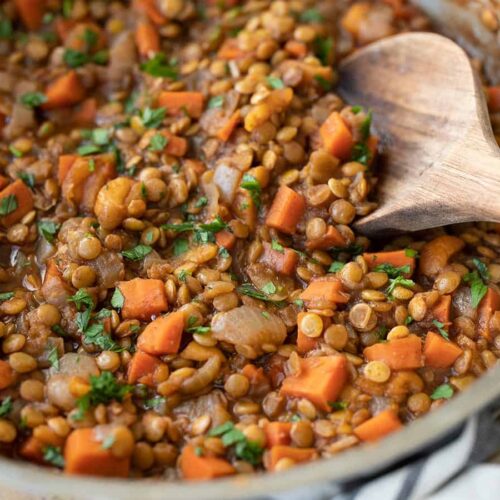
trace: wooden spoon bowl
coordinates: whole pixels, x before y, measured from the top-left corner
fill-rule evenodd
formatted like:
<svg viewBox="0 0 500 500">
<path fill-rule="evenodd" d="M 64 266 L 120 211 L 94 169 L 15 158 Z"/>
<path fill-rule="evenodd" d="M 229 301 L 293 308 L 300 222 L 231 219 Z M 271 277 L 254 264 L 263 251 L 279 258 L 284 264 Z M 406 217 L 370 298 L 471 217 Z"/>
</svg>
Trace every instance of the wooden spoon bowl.
<svg viewBox="0 0 500 500">
<path fill-rule="evenodd" d="M 465 52 L 452 41 L 439 35 L 428 33 L 407 33 L 384 39 L 354 53 L 341 64 L 339 93 L 348 102 L 373 110 L 375 130 L 381 138 L 383 158 L 379 175 L 378 196 L 380 206 L 371 214 L 359 220 L 355 227 L 362 233 L 373 236 L 403 231 L 414 231 L 455 223 L 480 220 L 500 222 L 500 154 L 492 131 L 482 86 Z"/>
</svg>

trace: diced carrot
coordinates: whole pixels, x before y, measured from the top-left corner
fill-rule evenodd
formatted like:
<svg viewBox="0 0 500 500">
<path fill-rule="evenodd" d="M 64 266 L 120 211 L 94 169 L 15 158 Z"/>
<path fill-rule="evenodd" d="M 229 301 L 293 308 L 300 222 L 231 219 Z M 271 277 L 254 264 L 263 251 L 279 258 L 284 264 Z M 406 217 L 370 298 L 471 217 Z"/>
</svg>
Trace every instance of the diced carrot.
<svg viewBox="0 0 500 500">
<path fill-rule="evenodd" d="M 78 206 L 82 212 L 92 213 L 99 190 L 116 175 L 115 166 L 116 159 L 114 154 L 110 153 L 104 153 L 95 156 L 77 157 L 64 175 L 66 164 L 70 164 L 70 159 L 64 159 L 61 174 L 64 178 L 61 188 L 63 198 L 67 200 L 70 204 Z"/>
<path fill-rule="evenodd" d="M 59 38 L 64 42 L 65 41 L 76 24 L 76 20 L 68 19 L 58 16 L 55 20 L 55 29 Z"/>
<path fill-rule="evenodd" d="M 307 46 L 303 42 L 299 42 L 295 40 L 289 40 L 285 45 L 285 50 L 291 54 L 293 56 L 298 58 L 302 58 L 306 56 L 308 51 Z"/>
<path fill-rule="evenodd" d="M 137 343 L 138 348 L 149 354 L 154 355 L 174 354 L 178 352 L 184 327 L 184 313 L 181 311 L 176 311 L 164 316 L 162 316 L 149 323 L 138 338 Z"/>
<path fill-rule="evenodd" d="M 149 54 L 158 52 L 160 48 L 160 38 L 158 33 L 155 27 L 149 22 L 139 22 L 136 28 L 135 33 L 135 40 L 138 51 L 140 55 L 144 56 L 148 56 Z"/>
<path fill-rule="evenodd" d="M 227 230 L 222 230 L 224 231 L 220 231 L 215 234 L 215 238 L 217 245 L 224 248 L 228 250 L 230 250 L 234 247 L 236 240 L 236 238 L 233 233 Z"/>
<path fill-rule="evenodd" d="M 371 271 L 381 264 L 388 264 L 397 267 L 409 266 L 409 272 L 404 274 L 407 278 L 413 274 L 415 267 L 415 257 L 407 256 L 405 250 L 400 250 L 396 251 L 383 252 L 371 253 L 365 253 L 362 255 Z"/>
<path fill-rule="evenodd" d="M 218 51 L 217 55 L 220 59 L 229 60 L 236 60 L 241 58 L 249 54 L 241 49 L 240 49 L 237 38 L 227 38 L 224 42 Z"/>
<path fill-rule="evenodd" d="M 10 365 L 7 361 L 0 360 L 0 391 L 10 386 L 14 380 L 14 373 Z"/>
<path fill-rule="evenodd" d="M 97 100 L 94 98 L 87 98 L 77 107 L 73 113 L 72 118 L 72 123 L 77 126 L 88 126 L 94 124 L 96 116 L 97 110 Z"/>
<path fill-rule="evenodd" d="M 161 361 L 157 358 L 148 354 L 148 353 L 138 350 L 131 359 L 127 367 L 127 383 L 132 384 L 137 382 L 149 386 L 154 386 L 154 376 L 158 367 L 162 365 Z"/>
<path fill-rule="evenodd" d="M 266 447 L 269 448 L 280 445 L 289 445 L 291 442 L 291 438 L 290 433 L 292 425 L 290 422 L 268 422 L 264 427 L 264 431 L 266 438 Z"/>
<path fill-rule="evenodd" d="M 144 13 L 153 23 L 159 25 L 163 25 L 167 23 L 167 19 L 158 9 L 156 4 L 156 0 L 133 0 L 132 6 L 135 11 Z"/>
<path fill-rule="evenodd" d="M 308 250 L 315 250 L 319 249 L 324 250 L 329 249 L 333 247 L 343 247 L 346 245 L 346 241 L 340 232 L 333 226 L 329 225 L 324 235 L 319 238 L 313 239 L 307 241 L 306 246 Z"/>
<path fill-rule="evenodd" d="M 75 70 L 70 70 L 70 71 L 61 76 L 47 86 L 45 90 L 46 100 L 42 107 L 45 110 L 49 110 L 62 107 L 72 106 L 82 101 L 85 97 L 86 92 Z"/>
<path fill-rule="evenodd" d="M 487 96 L 488 106 L 491 112 L 500 112 L 500 86 L 493 86 L 487 88 Z"/>
<path fill-rule="evenodd" d="M 78 157 L 77 155 L 73 154 L 67 154 L 59 156 L 58 163 L 58 179 L 60 186 L 63 183 L 68 173 Z"/>
<path fill-rule="evenodd" d="M 66 48 L 83 52 L 90 52 L 94 53 L 105 48 L 106 46 L 106 38 L 104 32 L 97 24 L 88 22 L 82 22 L 73 26 L 63 42 Z M 95 39 L 89 48 L 87 33 L 91 32 L 95 35 Z"/>
<path fill-rule="evenodd" d="M 345 356 L 341 355 L 335 356 L 312 357 L 300 360 L 300 370 L 298 374 L 286 377 L 283 382 L 281 389 L 282 395 L 308 399 L 320 409 L 326 411 L 330 409 L 329 402 L 334 402 L 342 390 L 348 378 L 347 362 Z"/>
<path fill-rule="evenodd" d="M 39 29 L 42 24 L 45 8 L 46 0 L 15 0 L 15 5 L 18 11 L 20 17 L 24 25 L 31 31 Z"/>
<path fill-rule="evenodd" d="M 0 175 L 0 190 L 7 186 L 9 183 L 9 178 L 3 175 Z"/>
<path fill-rule="evenodd" d="M 200 176 L 207 170 L 207 166 L 206 165 L 203 161 L 194 159 L 185 159 L 183 162 L 184 166 L 185 166 L 192 169 L 196 174 Z"/>
<path fill-rule="evenodd" d="M 167 310 L 168 306 L 165 288 L 163 281 L 156 279 L 149 279 L 135 278 L 131 280 L 119 282 L 118 286 L 124 298 L 124 304 L 121 313 L 123 319 L 135 319 L 150 320 L 152 316 L 160 314 Z"/>
<path fill-rule="evenodd" d="M 451 295 L 443 295 L 433 307 L 431 313 L 432 317 L 436 320 L 442 323 L 446 328 L 450 323 L 451 301 Z"/>
<path fill-rule="evenodd" d="M 427 334 L 424 345 L 424 354 L 425 366 L 436 369 L 441 368 L 449 368 L 463 352 L 461 348 L 453 342 L 446 340 L 440 335 L 434 332 L 430 331 Z"/>
<path fill-rule="evenodd" d="M 312 338 L 304 334 L 304 333 L 300 326 L 301 325 L 301 321 L 305 314 L 308 314 L 305 312 L 300 312 L 297 316 L 297 350 L 299 354 L 304 354 L 316 348 L 318 344 L 318 339 Z"/>
<path fill-rule="evenodd" d="M 269 382 L 267 376 L 266 376 L 262 367 L 256 367 L 255 365 L 248 363 L 242 368 L 241 372 L 249 381 L 251 385 L 255 385 L 268 384 Z"/>
<path fill-rule="evenodd" d="M 167 143 L 164 150 L 167 154 L 178 157 L 182 157 L 186 154 L 188 146 L 188 142 L 185 138 L 174 135 L 167 130 L 163 130 L 161 133 L 167 138 Z"/>
<path fill-rule="evenodd" d="M 226 460 L 212 456 L 199 456 L 196 452 L 196 448 L 192 445 L 188 445 L 183 448 L 180 458 L 179 464 L 183 477 L 188 480 L 207 480 L 234 474 L 236 471 L 234 467 Z"/>
<path fill-rule="evenodd" d="M 178 91 L 162 91 L 158 98 L 158 105 L 162 107 L 166 108 L 168 115 L 176 115 L 185 111 L 191 117 L 197 118 L 201 116 L 204 106 L 204 95 L 200 92 Z"/>
<path fill-rule="evenodd" d="M 402 423 L 396 413 L 391 410 L 384 410 L 375 416 L 355 427 L 353 431 L 356 436 L 363 441 L 376 441 L 385 436 L 400 429 L 402 427 Z"/>
<path fill-rule="evenodd" d="M 130 462 L 130 458 L 116 458 L 110 450 L 103 447 L 103 443 L 97 440 L 93 428 L 80 428 L 72 431 L 67 438 L 64 449 L 65 466 L 64 471 L 68 474 L 105 476 L 114 477 L 127 477 L 129 472 Z"/>
<path fill-rule="evenodd" d="M 356 37 L 358 36 L 361 24 L 367 16 L 370 11 L 371 5 L 367 2 L 361 2 L 357 3 L 354 3 L 347 11 L 344 15 L 341 20 L 341 24 L 343 28 Z"/>
<path fill-rule="evenodd" d="M 310 448 L 297 448 L 289 446 L 278 445 L 272 447 L 269 452 L 267 464 L 267 469 L 270 471 L 274 471 L 277 463 L 284 458 L 291 458 L 295 463 L 299 463 L 311 461 L 317 457 L 317 453 L 316 449 Z"/>
<path fill-rule="evenodd" d="M 219 139 L 224 142 L 228 141 L 241 119 L 241 114 L 239 108 L 229 117 L 221 128 L 217 131 L 216 136 Z"/>
<path fill-rule="evenodd" d="M 26 214 L 32 210 L 34 205 L 31 191 L 21 179 L 17 179 L 17 180 L 5 187 L 0 193 L 0 203 L 4 203 L 3 200 L 8 200 L 9 202 L 5 201 L 10 209 L 13 209 L 8 214 L 1 217 L 0 221 L 3 226 L 8 227 L 22 219 Z"/>
<path fill-rule="evenodd" d="M 328 302 L 344 304 L 349 301 L 349 296 L 343 289 L 341 281 L 333 276 L 328 276 L 326 277 L 316 278 L 311 281 L 305 290 L 301 293 L 300 298 L 305 301 L 310 302 Z"/>
<path fill-rule="evenodd" d="M 266 218 L 266 225 L 288 234 L 294 234 L 298 223 L 303 216 L 306 206 L 305 197 L 287 186 L 284 185 L 280 187 L 275 196 Z"/>
<path fill-rule="evenodd" d="M 259 259 L 259 261 L 265 264 L 277 272 L 290 276 L 294 274 L 299 258 L 298 253 L 291 249 L 284 247 L 283 250 L 276 250 L 272 248 L 271 244 L 267 242 L 263 242 L 263 252 Z"/>
<path fill-rule="evenodd" d="M 349 160 L 351 157 L 352 150 L 354 143 L 353 136 L 351 131 L 343 119 L 339 112 L 334 111 L 329 116 L 321 126 L 319 131 L 323 144 L 324 149 L 336 157 L 343 160 Z"/>
<path fill-rule="evenodd" d="M 32 436 L 22 443 L 19 450 L 19 454 L 24 458 L 30 461 L 38 463 L 43 463 L 43 443 L 38 439 Z"/>
<path fill-rule="evenodd" d="M 478 309 L 478 329 L 480 334 L 490 341 L 492 337 L 490 325 L 490 321 L 496 311 L 500 311 L 500 296 L 497 291 L 490 287 L 480 303 Z"/>
<path fill-rule="evenodd" d="M 363 354 L 368 361 L 378 360 L 383 361 L 393 370 L 409 370 L 418 368 L 422 366 L 422 344 L 421 339 L 417 336 L 412 334 L 404 338 L 399 338 L 383 343 L 377 343 L 365 348 Z"/>
</svg>

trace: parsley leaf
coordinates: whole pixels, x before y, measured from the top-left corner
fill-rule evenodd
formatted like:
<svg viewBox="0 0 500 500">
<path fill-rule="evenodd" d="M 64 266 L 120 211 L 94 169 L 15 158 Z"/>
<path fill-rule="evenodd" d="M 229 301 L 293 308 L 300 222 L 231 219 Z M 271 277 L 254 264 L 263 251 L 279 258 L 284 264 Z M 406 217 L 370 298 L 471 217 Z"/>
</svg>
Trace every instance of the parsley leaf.
<svg viewBox="0 0 500 500">
<path fill-rule="evenodd" d="M 414 258 L 418 256 L 418 254 L 417 250 L 410 248 L 406 248 L 405 251 L 405 256 Z"/>
<path fill-rule="evenodd" d="M 472 260 L 480 276 L 485 282 L 489 280 L 490 276 L 487 265 L 477 258 L 473 258 Z"/>
<path fill-rule="evenodd" d="M 463 281 L 470 284 L 471 294 L 471 304 L 473 308 L 477 308 L 479 304 L 487 292 L 488 288 L 481 278 L 477 270 L 466 274 L 463 277 Z"/>
<path fill-rule="evenodd" d="M 209 333 L 211 330 L 211 328 L 207 326 L 194 326 L 193 327 L 189 327 L 186 331 L 190 333 L 194 333 L 196 334 L 203 335 Z"/>
<path fill-rule="evenodd" d="M 12 194 L 2 198 L 0 201 L 0 216 L 4 216 L 9 214 L 15 211 L 18 207 L 18 203 L 17 198 L 15 195 Z"/>
<path fill-rule="evenodd" d="M 454 392 L 453 388 L 448 384 L 443 384 L 439 386 L 433 391 L 433 392 L 430 397 L 434 400 L 441 399 L 449 399 L 453 396 Z"/>
<path fill-rule="evenodd" d="M 163 151 L 166 146 L 167 146 L 168 142 L 168 138 L 162 134 L 158 133 L 151 138 L 148 149 L 152 151 Z"/>
<path fill-rule="evenodd" d="M 102 443 L 101 447 L 106 450 L 111 448 L 115 442 L 116 441 L 116 437 L 112 434 L 108 434 L 104 439 L 102 442 Z"/>
<path fill-rule="evenodd" d="M 155 129 L 159 127 L 162 123 L 165 117 L 166 113 L 166 109 L 162 107 L 157 108 L 153 109 L 149 107 L 147 107 L 143 110 L 141 119 L 143 124 L 146 128 Z"/>
<path fill-rule="evenodd" d="M 102 146 L 109 144 L 110 138 L 110 134 L 109 130 L 102 128 L 97 128 L 92 131 L 91 137 L 94 144 Z"/>
<path fill-rule="evenodd" d="M 449 336 L 447 331 L 444 328 L 445 325 L 441 322 L 437 321 L 439 320 L 434 319 L 432 322 L 433 325 L 437 328 L 440 335 L 447 340 L 449 340 Z"/>
<path fill-rule="evenodd" d="M 158 411 L 166 402 L 166 397 L 156 396 L 154 397 L 144 401 L 143 405 L 145 409 L 150 409 Z"/>
<path fill-rule="evenodd" d="M 189 247 L 189 244 L 187 240 L 183 238 L 177 238 L 174 242 L 173 246 L 173 250 L 174 256 L 178 256 L 181 255 L 187 251 Z"/>
<path fill-rule="evenodd" d="M 142 260 L 147 255 L 153 251 L 152 247 L 146 245 L 140 244 L 135 247 L 131 249 L 122 251 L 122 255 L 128 259 L 134 261 Z"/>
<path fill-rule="evenodd" d="M 227 224 L 222 220 L 220 216 L 217 215 L 215 219 L 211 222 L 207 223 L 203 223 L 199 225 L 200 229 L 211 232 L 215 233 L 220 231 L 226 228 Z"/>
<path fill-rule="evenodd" d="M 314 8 L 310 8 L 300 13 L 299 18 L 300 21 L 306 23 L 318 23 L 323 22 L 324 18 L 320 12 L 316 9 Z"/>
<path fill-rule="evenodd" d="M 27 107 L 32 108 L 37 107 L 46 102 L 47 98 L 43 93 L 37 92 L 27 92 L 22 95 L 20 99 L 21 103 Z"/>
<path fill-rule="evenodd" d="M 271 243 L 271 248 L 281 253 L 284 253 L 284 249 L 282 245 L 276 240 L 273 239 Z"/>
<path fill-rule="evenodd" d="M 345 265 L 345 263 L 338 261 L 334 261 L 330 266 L 328 270 L 328 272 L 338 272 L 343 269 L 343 268 Z"/>
<path fill-rule="evenodd" d="M 48 354 L 47 358 L 53 368 L 58 371 L 60 367 L 60 365 L 57 347 L 55 346 L 53 347 L 52 347 Z"/>
<path fill-rule="evenodd" d="M 49 220 L 40 220 L 37 224 L 38 233 L 50 243 L 53 242 L 58 231 L 61 225 Z"/>
<path fill-rule="evenodd" d="M 322 76 L 320 75 L 316 75 L 315 74 L 314 79 L 322 89 L 326 92 L 330 91 L 332 88 L 332 82 L 331 82 Z"/>
<path fill-rule="evenodd" d="M 272 76 L 268 76 L 266 79 L 268 84 L 269 84 L 272 89 L 277 89 L 277 90 L 286 88 L 283 82 L 280 78 Z"/>
<path fill-rule="evenodd" d="M 333 37 L 319 37 L 314 40 L 313 46 L 315 54 L 324 66 L 328 66 L 331 62 L 331 55 L 333 52 Z"/>
<path fill-rule="evenodd" d="M 43 458 L 45 462 L 54 466 L 62 468 L 65 464 L 64 458 L 61 452 L 61 448 L 52 445 L 48 445 L 43 448 Z"/>
<path fill-rule="evenodd" d="M 173 224 L 164 224 L 163 223 L 162 228 L 166 230 L 171 230 L 178 233 L 188 231 L 193 231 L 195 227 L 193 222 L 183 222 L 185 223 Z"/>
<path fill-rule="evenodd" d="M 119 288 L 117 286 L 111 298 L 111 303 L 112 307 L 116 309 L 120 309 L 123 308 L 125 300 L 123 295 Z"/>
<path fill-rule="evenodd" d="M 259 208 L 261 204 L 261 200 L 260 198 L 262 190 L 260 184 L 256 178 L 249 174 L 245 173 L 242 178 L 241 187 L 249 191 L 252 199 L 256 207 Z"/>
<path fill-rule="evenodd" d="M 271 295 L 275 293 L 277 289 L 273 282 L 267 282 L 262 288 L 262 292 L 263 292 L 268 295 Z"/>
<path fill-rule="evenodd" d="M 89 62 L 89 58 L 87 55 L 80 51 L 69 48 L 67 48 L 63 55 L 63 61 L 71 68 L 77 68 L 83 66 Z"/>
<path fill-rule="evenodd" d="M 155 77 L 161 77 L 170 78 L 175 80 L 178 76 L 178 72 L 174 65 L 170 64 L 167 62 L 165 54 L 161 53 L 157 53 L 153 58 L 142 64 L 141 63 L 140 69 L 145 72 Z"/>
<path fill-rule="evenodd" d="M 35 177 L 32 173 L 26 172 L 18 172 L 18 176 L 28 187 L 33 188 L 35 187 L 35 183 L 36 183 Z"/>
<path fill-rule="evenodd" d="M 392 279 L 390 279 L 389 284 L 389 285 L 386 290 L 387 295 L 392 298 L 392 294 L 395 288 L 399 286 L 407 288 L 412 288 L 415 284 L 414 280 L 408 279 L 407 279 L 401 276 L 397 276 L 396 278 Z"/>
<path fill-rule="evenodd" d="M 223 95 L 218 95 L 210 98 L 210 99 L 207 106 L 209 110 L 210 109 L 220 108 L 223 106 L 224 102 L 225 99 Z"/>
<path fill-rule="evenodd" d="M 90 309 L 93 309 L 95 305 L 92 297 L 88 293 L 85 289 L 81 288 L 72 296 L 67 301 L 74 302 L 78 310 L 85 306 Z"/>
<path fill-rule="evenodd" d="M 410 273 L 411 269 L 409 264 L 402 266 L 396 267 L 391 264 L 385 263 L 377 265 L 374 269 L 375 272 L 384 272 L 391 278 L 396 278 L 399 276 Z"/>
<path fill-rule="evenodd" d="M 93 144 L 86 144 L 88 145 L 84 145 L 77 148 L 77 153 L 82 156 L 86 156 L 94 154 L 98 154 L 102 152 L 100 146 Z"/>
<path fill-rule="evenodd" d="M 0 19 L 0 39 L 8 39 L 12 38 L 13 32 L 13 28 L 12 23 L 10 19 Z"/>
<path fill-rule="evenodd" d="M 333 410 L 337 411 L 344 410 L 348 407 L 348 403 L 344 401 L 337 401 L 335 402 L 329 402 L 328 404 Z"/>
<path fill-rule="evenodd" d="M 358 143 L 353 146 L 351 157 L 351 161 L 355 161 L 367 166 L 371 158 L 371 152 L 367 145 L 363 143 Z"/>
<path fill-rule="evenodd" d="M 14 298 L 14 292 L 3 292 L 1 293 L 0 294 L 0 302 L 7 301 L 5 300 L 10 300 L 13 296 Z"/>
<path fill-rule="evenodd" d="M 370 134 L 371 125 L 372 123 L 372 112 L 371 110 L 367 113 L 366 117 L 361 124 L 360 127 L 361 136 L 363 141 L 367 140 Z"/>
<path fill-rule="evenodd" d="M 243 283 L 237 290 L 241 295 L 246 295 L 259 300 L 271 302 L 277 302 L 267 296 L 264 292 L 256 289 L 252 284 L 248 283 Z M 275 286 L 272 283 L 270 284 Z"/>
<path fill-rule="evenodd" d="M 197 208 L 201 208 L 207 205 L 208 201 L 208 198 L 204 196 L 202 196 L 195 202 L 194 207 Z"/>
<path fill-rule="evenodd" d="M 13 397 L 9 396 L 2 400 L 0 404 L 0 417 L 3 417 L 8 415 L 12 410 L 13 409 L 12 398 Z"/>
</svg>

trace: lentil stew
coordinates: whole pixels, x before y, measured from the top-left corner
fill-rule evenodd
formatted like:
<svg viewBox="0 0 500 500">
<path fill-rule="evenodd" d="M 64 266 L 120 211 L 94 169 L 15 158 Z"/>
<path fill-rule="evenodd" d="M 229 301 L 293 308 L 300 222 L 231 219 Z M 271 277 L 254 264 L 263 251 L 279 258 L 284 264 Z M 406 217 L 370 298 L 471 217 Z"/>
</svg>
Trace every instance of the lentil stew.
<svg viewBox="0 0 500 500">
<path fill-rule="evenodd" d="M 402 236 L 380 245 L 352 232 L 351 223 L 376 208 L 375 186 L 378 139 L 371 126 L 372 113 L 335 95 L 335 61 L 356 47 L 399 31 L 429 27 L 425 17 L 404 1 L 369 2 L 136 0 L 129 2 L 34 0 L 3 1 L 0 12 L 0 239 L 0 446 L 4 455 L 60 469 L 69 474 L 199 480 L 263 471 L 278 471 L 384 437 L 441 405 L 499 362 L 500 344 L 500 224 L 471 224 Z M 500 86 L 486 88 L 494 127 L 500 123 Z"/>
</svg>

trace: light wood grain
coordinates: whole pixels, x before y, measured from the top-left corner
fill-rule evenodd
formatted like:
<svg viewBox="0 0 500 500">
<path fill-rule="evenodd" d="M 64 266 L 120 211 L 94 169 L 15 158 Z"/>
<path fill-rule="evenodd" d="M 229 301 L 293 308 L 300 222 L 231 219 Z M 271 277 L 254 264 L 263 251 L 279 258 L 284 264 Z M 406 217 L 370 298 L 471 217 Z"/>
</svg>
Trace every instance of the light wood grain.
<svg viewBox="0 0 500 500">
<path fill-rule="evenodd" d="M 365 234 L 376 235 L 399 231 L 413 231 L 455 223 L 476 220 L 500 221 L 500 154 L 492 133 L 482 88 L 466 54 L 453 42 L 439 35 L 427 33 L 409 33 L 388 38 L 356 52 L 342 63 L 339 93 L 349 102 L 362 105 L 373 110 L 375 131 L 381 136 L 384 151 L 377 196 L 381 203 L 377 210 L 357 223 L 357 229 Z"/>
</svg>

